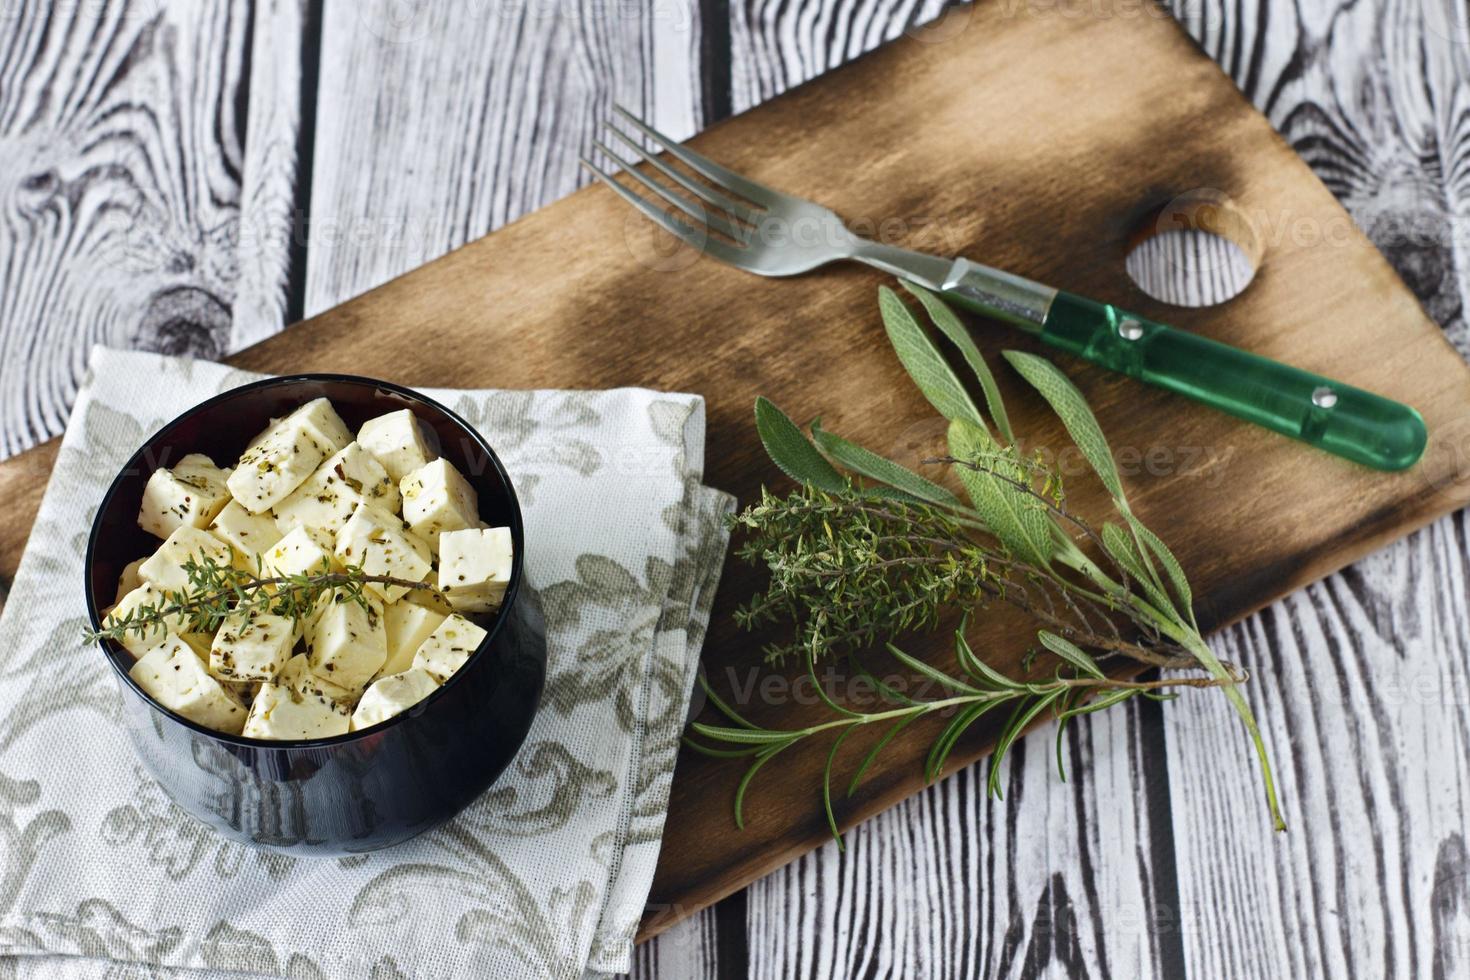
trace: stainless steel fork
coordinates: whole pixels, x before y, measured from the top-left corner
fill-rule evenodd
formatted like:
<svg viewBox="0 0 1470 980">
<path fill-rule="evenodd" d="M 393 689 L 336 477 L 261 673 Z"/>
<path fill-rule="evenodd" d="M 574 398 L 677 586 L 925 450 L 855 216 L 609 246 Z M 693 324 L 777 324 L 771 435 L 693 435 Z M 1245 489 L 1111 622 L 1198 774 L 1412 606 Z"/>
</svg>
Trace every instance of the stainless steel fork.
<svg viewBox="0 0 1470 980">
<path fill-rule="evenodd" d="M 1412 407 L 1095 301 L 962 258 L 946 259 L 865 239 L 851 232 L 832 210 L 759 184 L 669 139 L 619 106 L 617 117 L 709 184 L 695 179 L 646 149 L 638 139 L 609 123 L 609 133 L 669 183 L 657 181 L 599 139 L 593 144 L 649 195 L 640 194 L 585 157 L 581 162 L 621 197 L 674 236 L 720 261 L 763 276 L 793 276 L 842 259 L 861 262 L 941 294 L 957 305 L 1015 325 L 1047 344 L 1107 368 L 1194 399 L 1228 413 L 1370 467 L 1385 470 L 1402 470 L 1420 459 L 1428 437 L 1423 420 Z"/>
</svg>

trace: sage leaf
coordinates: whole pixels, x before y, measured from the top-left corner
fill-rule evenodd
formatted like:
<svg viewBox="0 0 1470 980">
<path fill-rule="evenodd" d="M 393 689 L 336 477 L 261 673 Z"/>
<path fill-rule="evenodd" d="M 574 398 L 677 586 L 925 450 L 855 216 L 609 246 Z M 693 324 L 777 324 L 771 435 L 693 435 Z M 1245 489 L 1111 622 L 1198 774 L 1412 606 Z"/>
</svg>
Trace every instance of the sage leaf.
<svg viewBox="0 0 1470 980">
<path fill-rule="evenodd" d="M 1145 592 L 1152 603 L 1161 611 L 1178 613 L 1172 600 L 1157 581 L 1139 551 L 1135 540 L 1119 526 L 1110 522 L 1103 525 L 1101 533 L 1104 549 L 1111 558 L 1128 573 Z"/>
<path fill-rule="evenodd" d="M 1017 350 L 1005 350 L 1003 356 L 1031 386 L 1040 393 L 1060 419 L 1074 442 L 1095 471 L 1121 511 L 1127 511 L 1126 498 L 1115 462 L 1105 437 L 1094 415 L 1082 394 L 1060 369 L 1044 358 Z"/>
<path fill-rule="evenodd" d="M 959 501 L 950 491 L 901 465 L 839 436 L 824 430 L 814 424 L 812 434 L 818 448 L 836 463 L 863 476 L 876 480 L 921 500 L 949 506 L 959 505 Z"/>
<path fill-rule="evenodd" d="M 768 399 L 759 396 L 754 404 L 757 432 L 768 455 L 778 468 L 789 477 L 799 483 L 809 484 L 827 492 L 842 492 L 848 484 L 834 467 L 817 450 L 791 419 Z"/>
<path fill-rule="evenodd" d="M 880 287 L 880 310 L 887 334 L 896 354 L 912 379 L 934 408 L 946 419 L 965 419 L 983 428 L 983 418 L 938 348 L 897 294 L 887 287 Z"/>
<path fill-rule="evenodd" d="M 1075 644 L 1056 633 L 1046 630 L 1039 630 L 1038 638 L 1044 647 L 1084 674 L 1099 679 L 1105 679 L 1105 675 L 1093 659 Z"/>
<path fill-rule="evenodd" d="M 1002 355 L 1046 400 L 1063 423 L 1074 443 L 1088 461 L 1114 500 L 1117 509 L 1139 541 L 1140 571 L 1135 576 L 1162 592 L 1163 585 L 1154 566 L 1152 551 L 1144 541 L 1144 536 L 1154 537 L 1132 513 L 1110 448 L 1094 415 L 1082 394 L 1060 369 L 1044 358 L 1021 351 L 1007 350 Z M 1182 609 L 1186 622 L 1192 618 L 1189 602 L 1184 602 Z M 1174 605 L 1171 600 L 1163 604 L 1166 608 Z"/>
<path fill-rule="evenodd" d="M 949 426 L 948 437 L 951 454 L 958 460 L 974 463 L 983 469 L 956 464 L 959 476 L 984 524 L 1016 559 L 1043 568 L 1049 568 L 1056 548 L 1053 522 L 1036 498 L 1002 476 L 1022 483 L 1030 477 L 1020 466 L 1004 461 L 1001 448 L 985 429 L 965 419 L 955 419 Z"/>
<path fill-rule="evenodd" d="M 982 389 L 991 418 L 997 429 L 1010 444 L 1015 441 L 1003 400 L 993 375 L 969 332 L 950 307 L 935 294 L 913 283 L 901 281 L 902 286 L 923 304 L 933 323 L 961 353 L 975 375 Z"/>
<path fill-rule="evenodd" d="M 1181 565 L 1166 544 L 1154 532 L 1139 521 L 1133 520 L 1132 525 L 1135 534 L 1142 542 L 1159 560 L 1174 589 L 1180 610 L 1192 625 L 1195 624 L 1192 596 L 1192 590 Z"/>
</svg>

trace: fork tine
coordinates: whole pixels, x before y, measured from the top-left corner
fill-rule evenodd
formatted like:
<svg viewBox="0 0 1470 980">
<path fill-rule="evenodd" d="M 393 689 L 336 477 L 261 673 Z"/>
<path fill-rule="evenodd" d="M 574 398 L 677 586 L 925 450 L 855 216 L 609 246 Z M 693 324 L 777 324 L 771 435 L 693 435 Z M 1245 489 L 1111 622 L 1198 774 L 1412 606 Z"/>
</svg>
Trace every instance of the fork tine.
<svg viewBox="0 0 1470 980">
<path fill-rule="evenodd" d="M 625 187 L 602 169 L 585 157 L 581 157 L 580 162 L 612 190 L 662 228 L 688 245 L 728 264 L 743 268 L 749 267 L 742 250 L 713 238 L 703 229 L 699 229 L 678 220 L 638 194 Z"/>
<path fill-rule="evenodd" d="M 753 202 L 768 208 L 781 203 L 798 204 L 803 202 L 744 177 L 683 146 L 655 130 L 634 116 L 627 110 L 615 104 L 614 111 L 641 133 L 662 146 L 663 150 L 703 176 L 726 189 L 739 194 Z"/>
<path fill-rule="evenodd" d="M 657 157 L 646 150 L 638 142 L 615 126 L 609 125 L 608 130 L 646 162 L 688 191 L 706 203 L 731 213 L 737 217 L 752 224 L 758 224 L 763 213 L 693 180 L 681 172 L 669 166 Z"/>
<path fill-rule="evenodd" d="M 634 178 L 663 200 L 673 205 L 697 221 L 702 222 L 743 245 L 748 241 L 750 229 L 736 227 L 717 213 L 712 213 L 651 179 L 635 168 L 633 163 L 622 158 L 599 140 L 593 138 L 592 143 L 610 159 L 619 165 L 626 174 Z"/>
</svg>

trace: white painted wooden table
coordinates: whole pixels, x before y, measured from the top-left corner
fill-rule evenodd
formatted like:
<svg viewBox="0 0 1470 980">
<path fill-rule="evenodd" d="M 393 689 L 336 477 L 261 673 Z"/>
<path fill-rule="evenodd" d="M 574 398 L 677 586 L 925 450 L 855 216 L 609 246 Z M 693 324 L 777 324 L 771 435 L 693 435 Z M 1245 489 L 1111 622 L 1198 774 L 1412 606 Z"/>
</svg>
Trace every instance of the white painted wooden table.
<svg viewBox="0 0 1470 980">
<path fill-rule="evenodd" d="M 569 192 L 586 180 L 575 163 L 613 99 L 637 109 L 676 137 L 746 108 L 938 16 L 930 41 L 969 25 L 965 7 L 941 11 L 940 0 L 460 0 L 0 0 L 0 454 L 11 454 L 59 432 L 93 341 L 219 356 L 371 287 Z M 1465 514 L 1455 515 L 1218 636 L 1222 654 L 1252 669 L 1250 695 L 1278 761 L 1290 834 L 1273 838 L 1260 811 L 1255 775 L 1220 698 L 1200 698 L 1105 713 L 1067 733 L 1069 784 L 1056 781 L 1044 732 L 1017 748 L 1006 762 L 1004 803 L 986 799 L 982 769 L 964 772 L 853 832 L 845 856 L 829 845 L 642 948 L 639 977 L 1051 976 L 1130 977 L 1470 976 L 1470 598 Z M 1461 350 L 1470 354 L 1470 10 L 1463 0 L 1173 0 L 1172 10 L 1339 196 Z M 1138 9 L 1139 0 L 1024 0 L 1092 17 Z M 1182 284 L 1209 293 L 1208 274 Z"/>
</svg>

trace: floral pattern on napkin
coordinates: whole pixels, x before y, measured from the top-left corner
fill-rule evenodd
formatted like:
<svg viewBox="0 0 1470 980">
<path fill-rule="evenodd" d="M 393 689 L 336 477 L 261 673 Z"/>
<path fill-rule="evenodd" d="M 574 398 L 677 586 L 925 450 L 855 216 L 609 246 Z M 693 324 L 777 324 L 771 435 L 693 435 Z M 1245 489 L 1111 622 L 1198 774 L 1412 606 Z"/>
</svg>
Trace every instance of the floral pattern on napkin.
<svg viewBox="0 0 1470 980">
<path fill-rule="evenodd" d="M 496 785 L 450 824 L 397 848 L 343 859 L 317 859 L 249 848 L 220 837 L 173 806 L 136 759 L 119 726 L 121 692 L 98 650 L 83 645 L 82 563 L 88 529 L 105 488 L 139 443 L 169 419 L 209 396 L 259 377 L 221 365 L 98 348 L 72 417 L 28 547 L 0 619 L 0 976 L 124 976 L 193 976 L 229 971 L 292 978 L 514 976 L 557 978 L 626 971 L 660 845 L 673 766 L 726 543 L 730 496 L 703 487 L 703 399 L 648 391 L 425 391 L 463 416 L 497 449 L 518 490 L 526 523 L 527 580 L 543 597 L 550 650 L 546 694 L 525 746 Z"/>
</svg>

